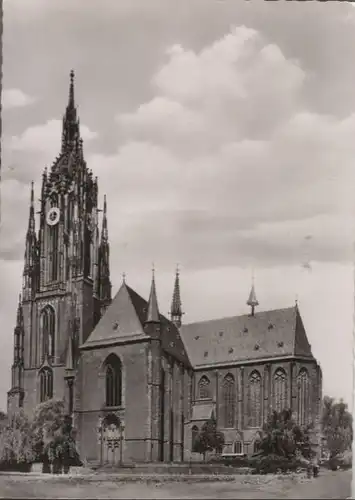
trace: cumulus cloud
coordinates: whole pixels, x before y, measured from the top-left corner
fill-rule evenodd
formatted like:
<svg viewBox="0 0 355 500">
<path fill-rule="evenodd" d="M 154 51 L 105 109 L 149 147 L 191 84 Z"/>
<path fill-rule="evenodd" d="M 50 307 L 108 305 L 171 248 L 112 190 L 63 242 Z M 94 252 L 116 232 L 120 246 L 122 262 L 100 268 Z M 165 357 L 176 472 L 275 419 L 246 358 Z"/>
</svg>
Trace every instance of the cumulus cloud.
<svg viewBox="0 0 355 500">
<path fill-rule="evenodd" d="M 4 110 L 15 108 L 20 108 L 31 104 L 36 100 L 32 97 L 31 97 L 19 89 L 14 88 L 12 89 L 4 89 L 2 93 L 2 106 Z"/>
<path fill-rule="evenodd" d="M 14 150 L 30 152 L 38 152 L 47 154 L 52 156 L 57 153 L 60 142 L 62 127 L 62 122 L 56 119 L 49 120 L 44 124 L 32 126 L 28 128 L 19 136 L 12 137 L 9 148 Z M 97 137 L 97 133 L 92 131 L 86 125 L 81 125 L 80 129 L 82 137 L 86 141 L 94 139 Z"/>
<path fill-rule="evenodd" d="M 271 266 L 283 262 L 302 262 L 302 241 L 305 234 L 319 232 L 319 223 L 325 224 L 326 229 L 313 246 L 313 259 L 318 260 L 349 260 L 351 256 L 351 216 L 354 206 L 350 187 L 355 180 L 353 167 L 355 123 L 355 115 L 343 118 L 307 111 L 302 100 L 306 83 L 305 74 L 299 62 L 287 58 L 275 44 L 266 43 L 258 31 L 239 26 L 198 53 L 175 44 L 166 51 L 167 59 L 151 78 L 156 95 L 133 111 L 116 116 L 120 134 L 128 141 L 115 155 L 91 157 L 89 162 L 100 170 L 100 182 L 113 201 L 113 213 L 125 213 L 134 210 L 136 215 L 130 222 L 129 237 L 132 255 L 138 256 L 143 234 L 145 248 L 156 254 L 161 245 L 167 253 L 179 250 L 181 258 L 189 259 L 190 266 L 227 265 L 237 258 L 248 265 L 252 259 Z M 190 247 L 196 249 L 192 257 Z"/>
</svg>

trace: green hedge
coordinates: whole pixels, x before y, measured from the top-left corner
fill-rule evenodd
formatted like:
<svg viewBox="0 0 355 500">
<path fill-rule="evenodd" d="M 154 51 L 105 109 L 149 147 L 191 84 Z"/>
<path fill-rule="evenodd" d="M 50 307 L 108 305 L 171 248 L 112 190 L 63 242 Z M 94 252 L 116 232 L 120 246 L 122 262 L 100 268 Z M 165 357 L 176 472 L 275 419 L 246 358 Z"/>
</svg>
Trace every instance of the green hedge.
<svg viewBox="0 0 355 500">
<path fill-rule="evenodd" d="M 0 465 L 0 471 L 3 472 L 18 472 L 27 473 L 31 472 L 32 467 L 32 463 L 20 462 L 10 461 L 6 461 L 8 462 L 1 462 Z"/>
</svg>

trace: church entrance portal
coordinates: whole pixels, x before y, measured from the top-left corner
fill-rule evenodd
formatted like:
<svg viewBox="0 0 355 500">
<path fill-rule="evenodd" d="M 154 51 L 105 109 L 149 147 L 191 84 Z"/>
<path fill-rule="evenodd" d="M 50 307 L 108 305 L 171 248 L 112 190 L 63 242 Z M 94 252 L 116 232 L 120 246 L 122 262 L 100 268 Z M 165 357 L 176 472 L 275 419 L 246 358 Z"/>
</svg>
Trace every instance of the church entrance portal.
<svg viewBox="0 0 355 500">
<path fill-rule="evenodd" d="M 116 466 L 122 464 L 122 451 L 122 425 L 120 420 L 115 414 L 108 414 L 102 421 L 100 428 L 101 460 L 100 459 L 101 465 L 107 465 Z"/>
</svg>

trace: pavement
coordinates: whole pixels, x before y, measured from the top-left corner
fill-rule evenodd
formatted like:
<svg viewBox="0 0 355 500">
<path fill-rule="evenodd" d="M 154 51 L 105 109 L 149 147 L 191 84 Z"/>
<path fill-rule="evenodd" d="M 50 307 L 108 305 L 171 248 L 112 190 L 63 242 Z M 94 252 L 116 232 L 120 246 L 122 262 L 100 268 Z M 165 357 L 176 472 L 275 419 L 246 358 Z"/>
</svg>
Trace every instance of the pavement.
<svg viewBox="0 0 355 500">
<path fill-rule="evenodd" d="M 308 479 L 303 475 L 299 476 L 289 475 L 278 476 L 268 475 L 261 476 L 251 475 L 241 475 L 225 478 L 219 477 L 215 478 L 191 477 L 181 478 L 165 475 L 153 475 L 127 476 L 111 473 L 71 474 L 67 476 L 55 476 L 47 474 L 32 473 L 26 474 L 0 474 L 0 498 L 105 498 L 184 499 L 210 499 L 214 498 L 231 499 L 270 499 L 283 498 L 298 499 L 302 498 L 315 499 L 345 499 L 350 497 L 351 491 L 351 471 L 332 471 L 322 470 L 319 477 Z"/>
</svg>

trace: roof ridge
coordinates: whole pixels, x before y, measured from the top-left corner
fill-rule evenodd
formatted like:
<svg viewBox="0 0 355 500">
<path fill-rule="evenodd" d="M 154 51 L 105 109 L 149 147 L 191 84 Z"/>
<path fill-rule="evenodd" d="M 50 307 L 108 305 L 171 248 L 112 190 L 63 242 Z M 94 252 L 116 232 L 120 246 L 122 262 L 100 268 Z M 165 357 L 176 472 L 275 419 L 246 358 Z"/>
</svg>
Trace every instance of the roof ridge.
<svg viewBox="0 0 355 500">
<path fill-rule="evenodd" d="M 184 323 L 183 327 L 184 326 L 188 326 L 196 324 L 205 323 L 210 323 L 219 321 L 223 320 L 241 318 L 245 317 L 246 318 L 251 318 L 250 313 L 246 313 L 244 314 L 232 316 L 224 316 L 222 317 L 205 320 L 201 320 L 189 323 Z M 295 308 L 295 306 L 290 306 L 286 307 L 273 309 L 270 309 L 259 311 L 254 314 L 254 318 L 257 318 L 263 314 L 268 313 L 272 313 L 291 310 Z"/>
</svg>

